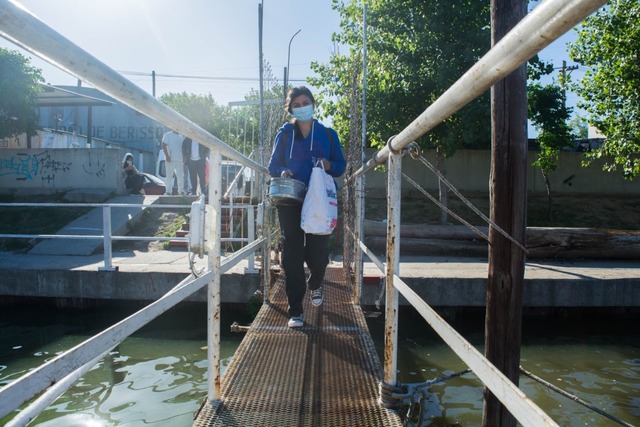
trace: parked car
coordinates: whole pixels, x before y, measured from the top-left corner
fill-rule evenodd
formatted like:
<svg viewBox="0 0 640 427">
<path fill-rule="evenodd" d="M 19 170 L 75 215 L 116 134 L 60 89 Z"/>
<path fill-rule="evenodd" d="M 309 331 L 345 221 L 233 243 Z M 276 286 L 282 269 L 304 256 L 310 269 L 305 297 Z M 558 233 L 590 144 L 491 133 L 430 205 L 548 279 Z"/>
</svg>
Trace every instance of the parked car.
<svg viewBox="0 0 640 427">
<path fill-rule="evenodd" d="M 147 173 L 141 172 L 141 175 L 143 175 L 144 179 L 142 187 L 145 195 L 164 195 L 166 192 L 166 187 L 164 182 L 160 179 L 151 174 Z"/>
</svg>

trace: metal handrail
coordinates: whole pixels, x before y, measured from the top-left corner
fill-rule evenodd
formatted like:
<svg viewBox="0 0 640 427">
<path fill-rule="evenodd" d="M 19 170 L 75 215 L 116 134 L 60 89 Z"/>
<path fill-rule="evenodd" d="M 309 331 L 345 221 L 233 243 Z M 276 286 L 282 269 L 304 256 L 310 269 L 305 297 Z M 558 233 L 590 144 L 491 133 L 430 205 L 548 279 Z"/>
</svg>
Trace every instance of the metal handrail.
<svg viewBox="0 0 640 427">
<path fill-rule="evenodd" d="M 91 235 L 85 234 L 32 234 L 0 233 L 0 238 L 31 239 L 92 240 L 104 240 L 104 266 L 101 270 L 112 270 L 112 262 L 111 241 L 166 241 L 189 242 L 188 237 L 136 236 L 114 236 L 111 232 L 111 209 L 116 208 L 169 209 L 190 209 L 191 205 L 175 204 L 151 204 L 107 203 L 0 203 L 0 207 L 87 207 L 102 208 L 105 216 L 102 229 L 97 229 L 104 233 Z M 230 210 L 237 209 L 246 209 L 249 213 L 248 218 L 249 224 L 247 237 L 219 237 L 221 242 L 234 242 L 247 243 L 255 241 L 255 228 L 253 224 L 255 215 L 253 213 L 255 206 L 251 205 L 222 205 L 221 208 Z M 250 258 L 248 271 L 253 271 L 253 259 Z"/>
<path fill-rule="evenodd" d="M 65 71 L 88 83 L 127 106 L 210 148 L 210 164 L 213 170 L 220 170 L 222 155 L 265 175 L 269 175 L 268 169 L 238 152 L 219 139 L 153 97 L 45 24 L 14 0 L 0 0 L 0 35 L 17 45 Z M 0 418 L 4 417 L 35 395 L 100 354 L 98 350 L 106 351 L 112 344 L 120 341 L 206 284 L 208 289 L 208 333 L 209 399 L 218 399 L 220 391 L 220 275 L 226 262 L 220 262 L 220 215 L 221 173 L 211 173 L 209 177 L 209 194 L 212 208 L 216 211 L 214 227 L 217 235 L 213 236 L 212 245 L 207 261 L 207 273 L 190 282 L 177 285 L 172 292 L 116 325 L 113 330 L 96 336 L 66 353 L 65 358 L 68 369 L 60 370 L 61 359 L 57 357 L 44 365 L 4 387 L 0 391 Z M 265 253 L 268 248 L 269 235 L 254 242 L 240 251 L 244 257 L 261 247 Z M 110 206 L 99 205 L 103 207 L 103 233 L 106 238 L 111 238 Z M 106 261 L 111 258 L 110 241 L 105 243 Z M 269 270 L 269 256 L 263 261 L 263 270 Z M 232 258 L 236 262 L 241 258 L 240 253 Z M 105 261 L 105 270 L 109 267 Z M 70 206 L 79 204 L 64 204 Z"/>
<path fill-rule="evenodd" d="M 443 340 L 477 376 L 519 421 L 523 426 L 558 426 L 555 422 L 531 400 L 497 368 L 479 352 L 461 335 L 452 327 L 430 306 L 405 283 L 398 275 L 393 274 L 393 285 L 428 323 Z M 361 240 L 359 244 L 361 248 L 381 272 L 385 272 L 385 266 Z"/>
</svg>

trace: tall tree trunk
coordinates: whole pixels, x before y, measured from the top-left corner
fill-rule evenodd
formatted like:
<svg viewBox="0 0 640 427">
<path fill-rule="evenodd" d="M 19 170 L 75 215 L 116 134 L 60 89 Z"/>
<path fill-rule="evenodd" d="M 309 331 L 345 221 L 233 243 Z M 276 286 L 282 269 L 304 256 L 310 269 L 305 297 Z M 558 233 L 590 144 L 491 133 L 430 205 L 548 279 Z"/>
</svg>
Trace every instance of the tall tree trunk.
<svg viewBox="0 0 640 427">
<path fill-rule="evenodd" d="M 445 160 L 441 147 L 437 147 L 436 152 L 436 168 L 441 175 L 446 177 Z M 444 183 L 440 180 L 438 180 L 439 196 L 439 201 L 443 206 L 448 207 L 448 189 Z M 440 224 L 445 226 L 448 222 L 448 214 L 446 210 L 442 209 L 441 210 Z"/>
<path fill-rule="evenodd" d="M 553 222 L 552 203 L 552 199 L 551 186 L 548 174 L 543 171 L 542 172 L 542 173 L 544 180 L 547 193 L 547 199 L 548 203 L 547 208 L 548 221 L 551 223 Z"/>
<path fill-rule="evenodd" d="M 492 159 L 490 185 L 491 201 L 491 220 L 524 246 L 526 226 L 527 130 L 526 67 L 524 63 L 510 75 L 492 87 L 491 94 L 492 118 Z M 485 356 L 517 386 L 519 380 L 523 283 L 525 255 L 515 244 L 491 228 L 489 236 L 490 244 L 486 315 L 485 322 Z M 503 36 L 525 16 L 527 2 L 523 0 L 491 0 L 492 45 L 496 44 Z M 516 427 L 516 420 L 490 391 L 485 387 L 484 398 L 483 427 Z"/>
</svg>

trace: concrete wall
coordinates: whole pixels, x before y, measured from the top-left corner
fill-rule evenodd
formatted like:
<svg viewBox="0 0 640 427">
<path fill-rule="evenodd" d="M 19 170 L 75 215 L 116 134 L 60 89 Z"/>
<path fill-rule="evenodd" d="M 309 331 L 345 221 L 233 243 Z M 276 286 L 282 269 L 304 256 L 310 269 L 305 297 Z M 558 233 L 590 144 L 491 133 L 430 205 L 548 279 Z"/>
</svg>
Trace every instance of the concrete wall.
<svg viewBox="0 0 640 427">
<path fill-rule="evenodd" d="M 44 192 L 63 191 L 74 189 L 110 189 L 114 191 L 123 189 L 121 169 L 122 151 L 114 148 L 40 149 L 5 149 L 0 149 L 0 191 L 19 191 L 23 190 Z M 558 169 L 550 175 L 552 190 L 555 194 L 598 194 L 635 196 L 640 195 L 640 180 L 628 181 L 623 179 L 620 173 L 603 172 L 599 162 L 588 168 L 582 167 L 583 154 L 576 152 L 562 152 L 558 161 Z M 453 157 L 446 159 L 445 164 L 447 177 L 457 189 L 463 192 L 488 193 L 491 156 L 490 150 L 458 150 Z M 420 162 L 407 157 L 403 163 L 403 171 L 427 190 L 437 190 L 437 178 Z M 536 160 L 536 153 L 529 152 L 528 188 L 531 193 L 545 194 L 546 190 L 540 169 L 530 165 Z M 386 184 L 386 172 L 374 171 L 367 172 L 365 184 L 369 195 L 376 196 L 385 194 Z M 435 164 L 435 150 L 428 150 L 422 153 L 431 163 Z M 413 194 L 419 194 L 410 183 L 403 182 L 403 191 Z M 135 158 L 136 163 L 153 164 L 155 159 Z M 367 153 L 369 158 L 374 154 L 372 150 Z M 141 153 L 134 153 L 134 157 L 141 157 Z"/>
<path fill-rule="evenodd" d="M 558 167 L 550 176 L 552 191 L 556 194 L 595 194 L 640 195 L 640 180 L 628 181 L 618 172 L 602 172 L 602 162 L 597 162 L 588 168 L 581 167 L 581 161 L 585 158 L 582 152 L 562 152 L 558 161 Z M 463 192 L 471 192 L 488 193 L 491 158 L 491 152 L 484 150 L 457 150 L 453 157 L 445 159 L 446 178 L 458 189 Z M 402 167 L 404 172 L 427 190 L 437 190 L 437 177 L 419 161 L 406 157 Z M 530 193 L 546 194 L 546 190 L 540 169 L 531 165 L 537 159 L 536 152 L 529 152 L 528 187 Z M 366 174 L 366 189 L 373 195 L 383 194 L 386 187 L 386 172 L 371 171 Z M 426 150 L 422 154 L 428 161 L 435 165 L 435 150 Z M 403 180 L 403 190 L 411 194 L 417 193 L 413 186 Z M 367 158 L 371 158 L 375 150 L 367 151 Z"/>
<path fill-rule="evenodd" d="M 121 165 L 122 157 L 118 149 L 0 149 L 0 192 L 28 192 L 32 194 L 38 194 L 83 189 L 106 189 L 112 191 L 119 191 L 124 189 Z"/>
</svg>

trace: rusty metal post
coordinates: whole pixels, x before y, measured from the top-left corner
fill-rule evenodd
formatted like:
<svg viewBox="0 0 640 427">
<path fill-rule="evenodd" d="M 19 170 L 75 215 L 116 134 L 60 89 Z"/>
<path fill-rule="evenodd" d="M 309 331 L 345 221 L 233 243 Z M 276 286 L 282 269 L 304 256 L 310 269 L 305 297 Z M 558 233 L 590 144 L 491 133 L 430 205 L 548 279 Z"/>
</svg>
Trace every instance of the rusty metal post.
<svg viewBox="0 0 640 427">
<path fill-rule="evenodd" d="M 207 238 L 211 243 L 211 248 L 208 255 L 208 269 L 213 272 L 212 279 L 208 286 L 207 302 L 208 306 L 208 335 L 207 339 L 208 349 L 208 369 L 209 373 L 208 386 L 208 399 L 210 403 L 221 398 L 221 369 L 220 346 L 221 314 L 221 296 L 220 292 L 221 278 L 220 272 L 221 258 L 221 207 L 222 192 L 221 185 L 221 150 L 215 148 L 210 151 L 209 168 L 209 186 L 208 195 L 210 208 L 212 212 L 213 227 L 206 227 L 210 234 Z"/>
<path fill-rule="evenodd" d="M 402 154 L 391 154 L 388 159 L 387 186 L 387 244 L 386 267 L 386 296 L 385 319 L 384 383 L 392 386 L 396 385 L 398 326 L 399 293 L 394 285 L 394 275 L 399 276 L 400 234 L 400 214 L 402 171 L 401 166 Z"/>
<path fill-rule="evenodd" d="M 359 304 L 362 293 L 363 279 L 364 273 L 363 252 L 359 242 L 364 240 L 364 199 L 363 195 L 364 191 L 364 175 L 361 175 L 356 178 L 355 187 L 355 211 L 354 234 L 354 264 L 353 268 L 355 279 L 353 294 L 353 304 Z"/>
</svg>

